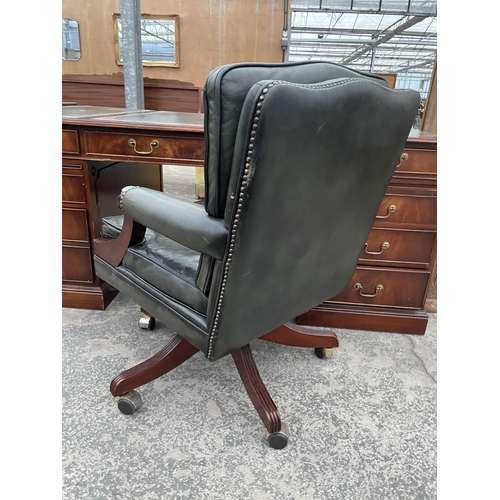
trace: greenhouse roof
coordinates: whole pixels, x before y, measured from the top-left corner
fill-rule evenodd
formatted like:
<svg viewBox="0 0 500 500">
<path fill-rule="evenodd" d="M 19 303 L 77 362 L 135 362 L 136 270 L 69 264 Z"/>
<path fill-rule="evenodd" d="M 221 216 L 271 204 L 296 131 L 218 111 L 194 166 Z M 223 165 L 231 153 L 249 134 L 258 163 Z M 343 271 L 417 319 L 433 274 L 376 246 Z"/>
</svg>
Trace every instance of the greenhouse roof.
<svg viewBox="0 0 500 500">
<path fill-rule="evenodd" d="M 431 74 L 437 50 L 437 0 L 291 0 L 290 25 L 284 34 L 289 39 L 288 60 L 292 61 L 316 59 L 327 60 L 363 71 L 379 73 L 416 74 L 420 75 Z"/>
</svg>

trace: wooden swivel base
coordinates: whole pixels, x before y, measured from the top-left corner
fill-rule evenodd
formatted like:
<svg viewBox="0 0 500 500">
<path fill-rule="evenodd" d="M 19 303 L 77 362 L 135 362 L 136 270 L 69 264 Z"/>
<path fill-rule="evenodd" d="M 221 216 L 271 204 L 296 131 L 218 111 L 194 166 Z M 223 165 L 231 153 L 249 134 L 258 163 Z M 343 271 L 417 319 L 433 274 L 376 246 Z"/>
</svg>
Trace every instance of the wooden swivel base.
<svg viewBox="0 0 500 500">
<path fill-rule="evenodd" d="M 165 347 L 152 357 L 116 376 L 110 384 L 110 390 L 114 397 L 118 397 L 118 407 L 124 414 L 133 414 L 142 404 L 141 398 L 135 389 L 158 378 L 180 365 L 199 350 L 177 334 Z M 250 346 L 246 345 L 231 353 L 241 378 L 252 402 L 265 426 L 267 439 L 271 447 L 278 449 L 284 448 L 288 443 L 287 426 L 282 421 L 278 410 L 259 374 Z M 330 356 L 333 349 L 339 345 L 336 334 L 290 323 L 286 323 L 260 338 L 264 340 L 290 346 L 314 348 L 317 356 L 321 358 Z M 94 253 L 112 266 L 118 266 L 129 247 L 143 240 L 146 228 L 125 215 L 121 232 L 116 239 L 98 238 L 94 239 Z M 151 330 L 155 325 L 155 319 L 142 308 L 143 317 L 139 321 L 139 327 Z"/>
<path fill-rule="evenodd" d="M 118 397 L 118 406 L 122 413 L 129 414 L 133 413 L 143 404 L 140 396 L 135 389 L 156 379 L 174 369 L 195 354 L 199 350 L 177 334 L 163 349 L 153 356 L 140 364 L 121 373 L 112 380 L 110 390 L 113 396 Z M 245 345 L 231 353 L 242 381 L 252 402 L 266 429 L 266 434 L 269 445 L 274 449 L 283 449 L 288 443 L 288 427 L 281 419 L 279 412 L 266 387 L 260 375 L 253 356 L 250 345 Z M 318 357 L 324 357 L 330 355 L 333 349 L 339 345 L 338 338 L 334 332 L 319 331 L 305 326 L 299 326 L 291 323 L 287 323 L 261 337 L 264 340 L 284 345 L 299 347 L 315 348 Z"/>
</svg>

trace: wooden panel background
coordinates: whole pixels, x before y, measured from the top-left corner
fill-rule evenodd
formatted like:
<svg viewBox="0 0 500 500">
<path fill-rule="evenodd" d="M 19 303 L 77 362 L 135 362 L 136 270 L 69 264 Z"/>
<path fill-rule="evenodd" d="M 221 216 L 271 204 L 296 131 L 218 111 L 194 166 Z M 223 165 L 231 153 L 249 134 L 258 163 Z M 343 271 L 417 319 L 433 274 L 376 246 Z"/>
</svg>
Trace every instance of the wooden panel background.
<svg viewBox="0 0 500 500">
<path fill-rule="evenodd" d="M 62 82 L 62 100 L 73 102 L 79 105 L 89 105 L 115 107 L 125 107 L 125 94 L 123 73 L 115 73 L 111 75 L 63 75 Z M 190 83 L 171 80 L 165 80 L 144 78 L 145 109 L 184 112 L 201 112 L 202 89 Z"/>
<path fill-rule="evenodd" d="M 191 82 L 198 87 L 203 86 L 208 73 L 217 66 L 230 63 L 251 61 L 274 62 L 281 62 L 283 58 L 281 42 L 284 20 L 284 0 L 212 0 L 208 2 L 197 0 L 141 0 L 141 12 L 146 14 L 169 15 L 176 14 L 180 16 L 180 67 L 143 67 L 143 77 Z M 123 67 L 116 64 L 115 57 L 113 24 L 112 13 L 120 13 L 120 0 L 89 0 L 82 2 L 62 0 L 62 17 L 77 20 L 80 28 L 81 58 L 77 61 L 62 61 L 62 73 L 76 75 L 109 75 L 123 71 Z"/>
</svg>

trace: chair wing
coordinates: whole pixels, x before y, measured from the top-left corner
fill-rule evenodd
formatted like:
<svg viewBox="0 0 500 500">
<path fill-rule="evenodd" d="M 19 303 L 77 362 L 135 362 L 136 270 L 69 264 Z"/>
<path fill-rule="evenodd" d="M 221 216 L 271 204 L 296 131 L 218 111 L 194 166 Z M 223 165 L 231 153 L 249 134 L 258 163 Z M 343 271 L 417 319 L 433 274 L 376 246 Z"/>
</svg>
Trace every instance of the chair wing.
<svg viewBox="0 0 500 500">
<path fill-rule="evenodd" d="M 324 61 L 305 61 L 307 62 L 271 63 L 241 63 L 226 65 L 216 68 L 208 75 L 204 88 L 204 106 L 206 139 L 205 156 L 205 205 L 209 214 L 218 217 L 223 217 L 232 165 L 235 138 L 242 107 L 248 92 L 255 83 L 264 80 L 282 80 L 302 84 L 316 83 L 336 78 L 369 78 L 387 87 L 386 81 L 382 77 L 365 73 Z"/>
</svg>

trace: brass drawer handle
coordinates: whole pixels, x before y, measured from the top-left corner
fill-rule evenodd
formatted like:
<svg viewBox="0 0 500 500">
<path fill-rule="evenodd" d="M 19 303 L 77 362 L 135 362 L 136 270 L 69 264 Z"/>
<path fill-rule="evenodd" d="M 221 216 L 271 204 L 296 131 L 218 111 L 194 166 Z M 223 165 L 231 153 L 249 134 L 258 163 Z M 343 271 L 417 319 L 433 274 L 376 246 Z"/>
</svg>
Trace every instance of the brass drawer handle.
<svg viewBox="0 0 500 500">
<path fill-rule="evenodd" d="M 134 152 L 141 155 L 148 155 L 152 153 L 153 152 L 153 148 L 157 148 L 159 146 L 159 142 L 158 140 L 154 140 L 150 142 L 150 150 L 145 152 L 143 151 L 137 151 L 136 147 L 137 143 L 135 139 L 131 138 L 127 141 L 129 145 L 134 148 Z"/>
<path fill-rule="evenodd" d="M 388 215 L 382 216 L 376 216 L 376 219 L 385 219 L 389 217 L 390 215 L 391 214 L 395 212 L 397 208 L 396 205 L 391 205 L 388 207 L 387 214 Z"/>
<path fill-rule="evenodd" d="M 379 255 L 383 253 L 383 251 L 389 249 L 390 245 L 389 242 L 383 242 L 381 246 L 381 250 L 377 252 L 378 251 L 368 251 L 366 248 L 368 247 L 368 243 L 365 243 L 364 250 L 366 254 L 373 255 Z"/>
<path fill-rule="evenodd" d="M 408 160 L 409 158 L 409 154 L 405 152 L 406 153 L 402 153 L 402 155 L 400 157 L 400 163 L 395 167 L 397 168 L 402 165 L 402 163 Z"/>
<path fill-rule="evenodd" d="M 360 295 L 364 297 L 372 298 L 377 296 L 378 292 L 380 292 L 384 290 L 384 286 L 380 284 L 376 285 L 375 292 L 375 294 L 363 294 L 362 291 L 363 287 L 360 283 L 356 283 L 355 285 L 354 283 L 354 289 L 358 290 Z"/>
</svg>

